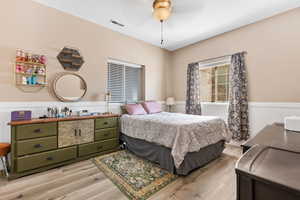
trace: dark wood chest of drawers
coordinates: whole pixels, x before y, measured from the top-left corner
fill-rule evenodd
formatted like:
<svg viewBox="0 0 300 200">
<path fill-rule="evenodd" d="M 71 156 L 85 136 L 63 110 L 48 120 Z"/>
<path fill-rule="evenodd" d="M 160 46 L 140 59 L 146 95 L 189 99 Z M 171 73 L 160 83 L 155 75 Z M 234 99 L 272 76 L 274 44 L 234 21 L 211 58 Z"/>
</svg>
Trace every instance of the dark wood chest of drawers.
<svg viewBox="0 0 300 200">
<path fill-rule="evenodd" d="M 300 175 L 299 171 L 300 165 L 300 153 L 294 151 L 282 149 L 274 147 L 259 145 L 255 145 L 244 154 L 243 156 L 238 162 L 236 166 L 237 184 L 237 200 L 300 200 Z"/>
<path fill-rule="evenodd" d="M 10 123 L 11 127 L 11 142 L 12 146 L 11 159 L 11 173 L 10 178 L 12 179 L 64 165 L 115 151 L 119 149 L 119 138 L 118 115 L 110 115 L 108 116 L 99 116 L 58 119 L 35 120 L 24 122 L 15 122 Z"/>
</svg>

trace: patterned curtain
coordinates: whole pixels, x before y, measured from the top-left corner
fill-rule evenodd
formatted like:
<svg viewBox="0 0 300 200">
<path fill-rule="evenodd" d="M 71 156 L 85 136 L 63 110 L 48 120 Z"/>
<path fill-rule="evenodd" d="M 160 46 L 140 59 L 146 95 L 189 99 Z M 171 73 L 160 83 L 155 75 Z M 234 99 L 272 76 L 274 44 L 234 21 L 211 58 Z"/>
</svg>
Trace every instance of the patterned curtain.
<svg viewBox="0 0 300 200">
<path fill-rule="evenodd" d="M 244 53 L 238 53 L 233 55 L 231 60 L 230 75 L 229 89 L 230 93 L 229 100 L 229 107 L 228 126 L 233 135 L 233 139 L 238 141 L 247 140 L 249 137 L 248 100 L 247 89 L 247 77 L 245 61 L 245 57 Z"/>
<path fill-rule="evenodd" d="M 187 90 L 186 109 L 186 113 L 188 114 L 201 115 L 201 111 L 200 94 L 200 75 L 199 64 L 197 63 L 193 63 L 188 65 L 187 76 Z"/>
</svg>

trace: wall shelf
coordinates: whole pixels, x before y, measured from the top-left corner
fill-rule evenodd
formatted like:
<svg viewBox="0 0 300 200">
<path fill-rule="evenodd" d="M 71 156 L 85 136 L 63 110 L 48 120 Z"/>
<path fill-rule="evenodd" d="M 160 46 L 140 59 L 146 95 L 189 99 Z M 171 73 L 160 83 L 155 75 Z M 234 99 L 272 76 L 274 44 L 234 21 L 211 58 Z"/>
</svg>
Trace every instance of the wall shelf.
<svg viewBox="0 0 300 200">
<path fill-rule="evenodd" d="M 28 73 L 14 72 L 19 75 L 30 76 L 34 75 L 39 76 L 47 76 L 44 74 L 40 74 Z"/>
<path fill-rule="evenodd" d="M 40 90 L 32 90 L 29 88 L 35 88 L 42 89 L 42 88 L 47 86 L 47 73 L 45 61 L 46 60 L 45 56 L 34 54 L 29 53 L 21 50 L 17 50 L 17 54 L 15 63 L 14 67 L 15 81 L 16 86 L 21 90 L 25 92 L 36 92 Z M 38 61 L 36 62 L 31 62 L 33 61 Z"/>
<path fill-rule="evenodd" d="M 42 66 L 46 66 L 46 65 L 41 63 L 31 62 L 20 61 L 16 61 L 17 64 L 21 64 L 30 65 Z"/>
<path fill-rule="evenodd" d="M 78 71 L 84 63 L 84 60 L 79 50 L 73 48 L 65 47 L 64 47 L 57 57 L 58 60 L 65 70 L 74 71 Z"/>
<path fill-rule="evenodd" d="M 33 85 L 25 84 L 17 84 L 18 86 L 31 87 L 45 87 L 48 85 L 46 84 L 37 84 Z"/>
</svg>

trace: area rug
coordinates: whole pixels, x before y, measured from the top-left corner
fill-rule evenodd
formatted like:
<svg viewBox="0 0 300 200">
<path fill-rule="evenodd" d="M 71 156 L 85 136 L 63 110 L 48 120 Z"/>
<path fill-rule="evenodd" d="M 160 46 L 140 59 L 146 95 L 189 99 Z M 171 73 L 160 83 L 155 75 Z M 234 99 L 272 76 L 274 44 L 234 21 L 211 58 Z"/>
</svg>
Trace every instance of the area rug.
<svg viewBox="0 0 300 200">
<path fill-rule="evenodd" d="M 123 150 L 102 156 L 94 158 L 94 162 L 101 171 L 131 200 L 143 200 L 147 199 L 154 194 L 178 178 L 177 176 L 172 174 L 167 171 L 162 169 L 157 165 L 144 159 L 138 157 L 127 151 Z"/>
</svg>

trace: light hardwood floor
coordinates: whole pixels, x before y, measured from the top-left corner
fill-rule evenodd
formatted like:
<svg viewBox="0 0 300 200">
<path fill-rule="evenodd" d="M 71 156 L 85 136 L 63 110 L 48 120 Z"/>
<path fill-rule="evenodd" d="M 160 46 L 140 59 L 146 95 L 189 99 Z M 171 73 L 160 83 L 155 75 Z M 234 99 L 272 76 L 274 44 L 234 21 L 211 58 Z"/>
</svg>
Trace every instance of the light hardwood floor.
<svg viewBox="0 0 300 200">
<path fill-rule="evenodd" d="M 4 178 L 0 179 L 0 199 L 3 200 L 88 200 L 124 200 L 128 199 L 105 176 L 90 160 L 55 169 L 45 172 L 29 176 L 8 182 Z M 150 198 L 152 200 L 154 199 L 161 200 L 234 200 L 236 187 L 234 167 L 237 160 L 241 155 L 241 149 L 237 147 L 227 146 L 222 156 L 218 159 L 204 167 L 195 171 L 188 176 L 180 178 Z"/>
</svg>

